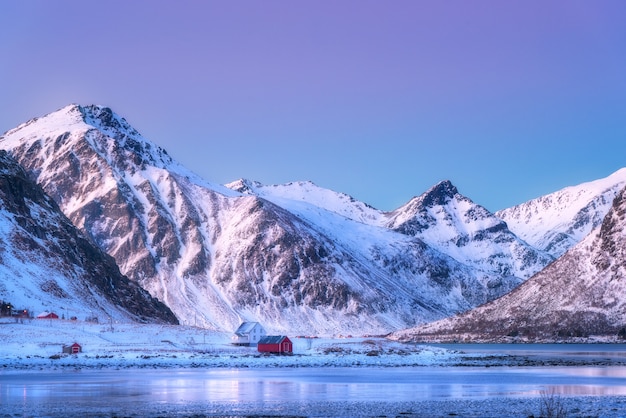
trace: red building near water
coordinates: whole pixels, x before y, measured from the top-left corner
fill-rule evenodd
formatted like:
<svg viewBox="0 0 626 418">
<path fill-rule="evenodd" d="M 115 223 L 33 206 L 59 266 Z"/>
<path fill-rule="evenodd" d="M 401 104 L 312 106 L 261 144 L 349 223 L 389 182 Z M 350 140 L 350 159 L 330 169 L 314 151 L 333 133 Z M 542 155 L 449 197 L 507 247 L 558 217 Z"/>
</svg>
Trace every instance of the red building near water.
<svg viewBox="0 0 626 418">
<path fill-rule="evenodd" d="M 50 312 L 46 311 L 36 316 L 37 319 L 57 319 L 59 318 L 57 314 L 53 312 Z"/>
<path fill-rule="evenodd" d="M 82 352 L 82 346 L 76 342 L 69 346 L 65 346 L 65 344 L 62 348 L 62 352 L 64 353 L 71 354 L 77 354 Z"/>
<path fill-rule="evenodd" d="M 275 353 L 280 354 L 287 353 L 291 354 L 293 352 L 293 348 L 292 341 L 288 337 L 284 336 L 263 336 L 258 342 L 258 351 L 268 353 Z"/>
</svg>

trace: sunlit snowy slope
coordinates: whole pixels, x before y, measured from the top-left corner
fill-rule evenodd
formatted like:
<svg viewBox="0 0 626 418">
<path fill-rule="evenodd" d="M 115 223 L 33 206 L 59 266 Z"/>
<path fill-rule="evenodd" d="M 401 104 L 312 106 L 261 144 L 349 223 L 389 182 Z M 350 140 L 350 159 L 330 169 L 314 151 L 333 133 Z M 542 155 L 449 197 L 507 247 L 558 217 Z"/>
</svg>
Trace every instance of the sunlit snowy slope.
<svg viewBox="0 0 626 418">
<path fill-rule="evenodd" d="M 40 187 L 29 179 L 22 167 L 4 151 L 0 151 L 0 300 L 11 304 L 16 310 L 28 310 L 29 315 L 38 315 L 44 311 L 53 312 L 60 318 L 96 318 L 101 321 L 114 320 L 170 323 L 177 323 L 176 319 L 168 308 L 153 298 L 144 290 L 121 274 L 113 259 L 89 242 L 62 213 L 54 201 L 44 193 Z"/>
<path fill-rule="evenodd" d="M 565 188 L 556 192 L 534 199 L 522 204 L 497 212 L 496 216 L 504 220 L 513 232 L 530 244 L 549 253 L 555 257 L 558 257 L 589 234 L 595 228 L 600 225 L 605 216 L 608 212 L 615 197 L 626 185 L 626 169 L 622 169 L 605 178 Z"/>
</svg>

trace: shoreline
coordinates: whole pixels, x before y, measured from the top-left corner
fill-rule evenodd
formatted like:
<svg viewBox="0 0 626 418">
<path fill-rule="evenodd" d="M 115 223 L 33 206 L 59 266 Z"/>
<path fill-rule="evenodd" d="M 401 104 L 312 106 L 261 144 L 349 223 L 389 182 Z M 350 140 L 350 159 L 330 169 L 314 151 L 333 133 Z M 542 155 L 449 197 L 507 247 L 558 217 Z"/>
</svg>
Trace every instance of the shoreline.
<svg viewBox="0 0 626 418">
<path fill-rule="evenodd" d="M 82 354 L 72 354 L 56 356 L 52 359 L 41 356 L 29 356 L 22 358 L 9 358 L 0 355 L 0 375 L 5 373 L 30 371 L 41 372 L 88 370 L 134 370 L 151 369 L 155 370 L 192 369 L 238 369 L 311 368 L 418 368 L 433 367 L 450 368 L 454 367 L 481 368 L 533 368 L 566 367 L 626 367 L 626 360 L 602 359 L 574 359 L 526 355 L 503 355 L 433 352 L 426 348 L 410 354 L 379 354 L 373 359 L 363 353 L 337 354 L 330 355 L 322 354 L 268 355 L 244 354 L 209 354 L 180 351 L 169 353 L 136 354 L 132 355 L 124 354 L 101 356 L 93 356 Z"/>
<path fill-rule="evenodd" d="M 61 320 L 47 321 L 25 323 L 0 323 L 0 375 L 5 371 L 93 369 L 133 369 L 258 368 L 343 367 L 564 367 L 588 366 L 595 367 L 626 366 L 626 345 L 609 342 L 604 344 L 621 348 L 611 356 L 601 351 L 584 356 L 576 356 L 576 351 L 562 357 L 547 352 L 530 354 L 512 349 L 524 349 L 529 344 L 511 344 L 508 353 L 494 351 L 493 346 L 481 343 L 463 344 L 419 344 L 395 341 L 381 337 L 315 338 L 292 338 L 294 354 L 290 355 L 259 354 L 255 347 L 232 346 L 229 333 L 182 326 L 138 324 L 97 324 Z M 80 342 L 82 352 L 78 354 L 62 354 L 62 346 Z M 565 348 L 577 348 L 577 345 L 557 344 Z M 598 348 L 600 341 L 588 346 Z"/>
</svg>

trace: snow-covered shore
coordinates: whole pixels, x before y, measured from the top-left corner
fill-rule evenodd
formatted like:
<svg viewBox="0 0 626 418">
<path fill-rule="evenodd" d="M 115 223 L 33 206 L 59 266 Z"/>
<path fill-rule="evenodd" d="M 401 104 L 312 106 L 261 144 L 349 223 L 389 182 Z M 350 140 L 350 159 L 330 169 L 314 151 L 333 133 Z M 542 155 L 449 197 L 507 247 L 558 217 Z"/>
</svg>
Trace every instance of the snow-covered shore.
<svg viewBox="0 0 626 418">
<path fill-rule="evenodd" d="M 271 355 L 259 353 L 255 347 L 240 347 L 231 344 L 231 334 L 193 327 L 128 323 L 124 324 L 117 323 L 97 324 L 79 321 L 37 319 L 18 321 L 4 317 L 0 321 L 0 374 L 4 370 L 49 370 L 75 368 L 212 368 L 325 367 L 409 367 L 432 366 L 482 366 L 487 367 L 510 366 L 626 366 L 626 356 L 608 359 L 600 357 L 563 358 L 489 351 L 481 352 L 473 349 L 469 352 L 454 348 L 423 344 L 404 343 L 379 337 L 341 337 L 307 338 L 289 336 L 293 343 L 293 355 Z M 78 354 L 62 354 L 63 345 L 81 344 L 82 352 Z M 525 344 L 515 344 L 511 347 L 523 347 Z"/>
<path fill-rule="evenodd" d="M 459 356 L 454 351 L 431 347 L 394 342 L 381 338 L 291 338 L 294 344 L 294 355 L 267 355 L 259 353 L 255 347 L 238 347 L 230 343 L 230 334 L 183 326 L 128 324 L 99 324 L 77 321 L 32 319 L 21 322 L 6 320 L 0 322 L 0 361 L 2 365 L 0 369 L 41 370 L 64 368 L 139 368 L 254 367 L 306 367 L 387 366 L 391 367 L 436 365 L 449 363 Z M 76 342 L 82 346 L 82 353 L 74 355 L 62 354 L 62 347 Z"/>
<path fill-rule="evenodd" d="M 4 317 L 0 322 L 0 374 L 4 370 L 49 370 L 75 368 L 191 368 L 310 367 L 409 367 L 432 366 L 513 366 L 626 365 L 626 358 L 606 359 L 544 357 L 488 352 L 471 352 L 422 344 L 403 343 L 382 338 L 364 337 L 303 338 L 290 336 L 294 349 L 293 355 L 269 355 L 259 353 L 255 347 L 239 347 L 231 344 L 231 334 L 184 326 L 109 323 L 100 324 L 78 321 L 38 319 L 18 321 Z M 78 354 L 62 354 L 62 347 L 76 342 L 82 346 L 82 352 Z"/>
<path fill-rule="evenodd" d="M 5 319 L 0 322 L 0 380 L 4 377 L 8 382 L 52 379 L 57 387 L 63 386 L 64 379 L 86 378 L 114 373 L 162 373 L 180 373 L 180 369 L 195 373 L 197 369 L 249 369 L 267 375 L 272 368 L 335 368 L 340 374 L 361 366 L 365 374 L 376 381 L 383 368 L 404 368 L 450 370 L 457 374 L 459 369 L 472 370 L 471 365 L 487 371 L 494 366 L 551 366 L 546 361 L 507 354 L 467 352 L 439 347 L 396 342 L 381 338 L 299 338 L 290 336 L 294 344 L 294 355 L 261 355 L 254 347 L 237 347 L 230 343 L 231 335 L 192 327 L 130 324 L 96 324 L 78 321 L 52 320 L 26 320 L 21 323 Z M 530 416 L 540 411 L 541 399 L 538 394 L 526 396 L 473 396 L 468 398 L 418 397 L 411 401 L 384 401 L 349 396 L 345 401 L 310 399 L 252 400 L 246 401 L 177 399 L 173 402 L 147 402 L 136 394 L 126 394 L 113 403 L 93 397 L 86 400 L 71 401 L 65 396 L 33 398 L 28 402 L 15 403 L 8 385 L 4 405 L 0 405 L 0 413 L 15 416 L 179 416 L 210 417 L 225 416 L 298 416 L 317 417 L 340 416 L 402 416 L 413 417 L 436 416 Z M 558 399 L 572 416 L 596 416 L 617 417 L 626 414 L 626 399 L 621 394 L 596 396 L 563 396 Z M 62 354 L 62 346 L 78 342 L 84 351 L 77 355 Z M 298 370 L 308 373 L 309 369 Z"/>
</svg>

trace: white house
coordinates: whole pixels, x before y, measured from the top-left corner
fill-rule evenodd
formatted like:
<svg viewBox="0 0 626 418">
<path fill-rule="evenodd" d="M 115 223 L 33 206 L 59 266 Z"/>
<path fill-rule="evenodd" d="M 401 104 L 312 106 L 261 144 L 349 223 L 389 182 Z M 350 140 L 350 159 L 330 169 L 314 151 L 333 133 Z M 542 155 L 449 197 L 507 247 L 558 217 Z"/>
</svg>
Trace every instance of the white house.
<svg viewBox="0 0 626 418">
<path fill-rule="evenodd" d="M 232 338 L 232 343 L 236 345 L 257 345 L 258 341 L 263 337 L 266 336 L 266 332 L 264 328 L 257 322 L 243 322 L 235 332 Z"/>
</svg>

